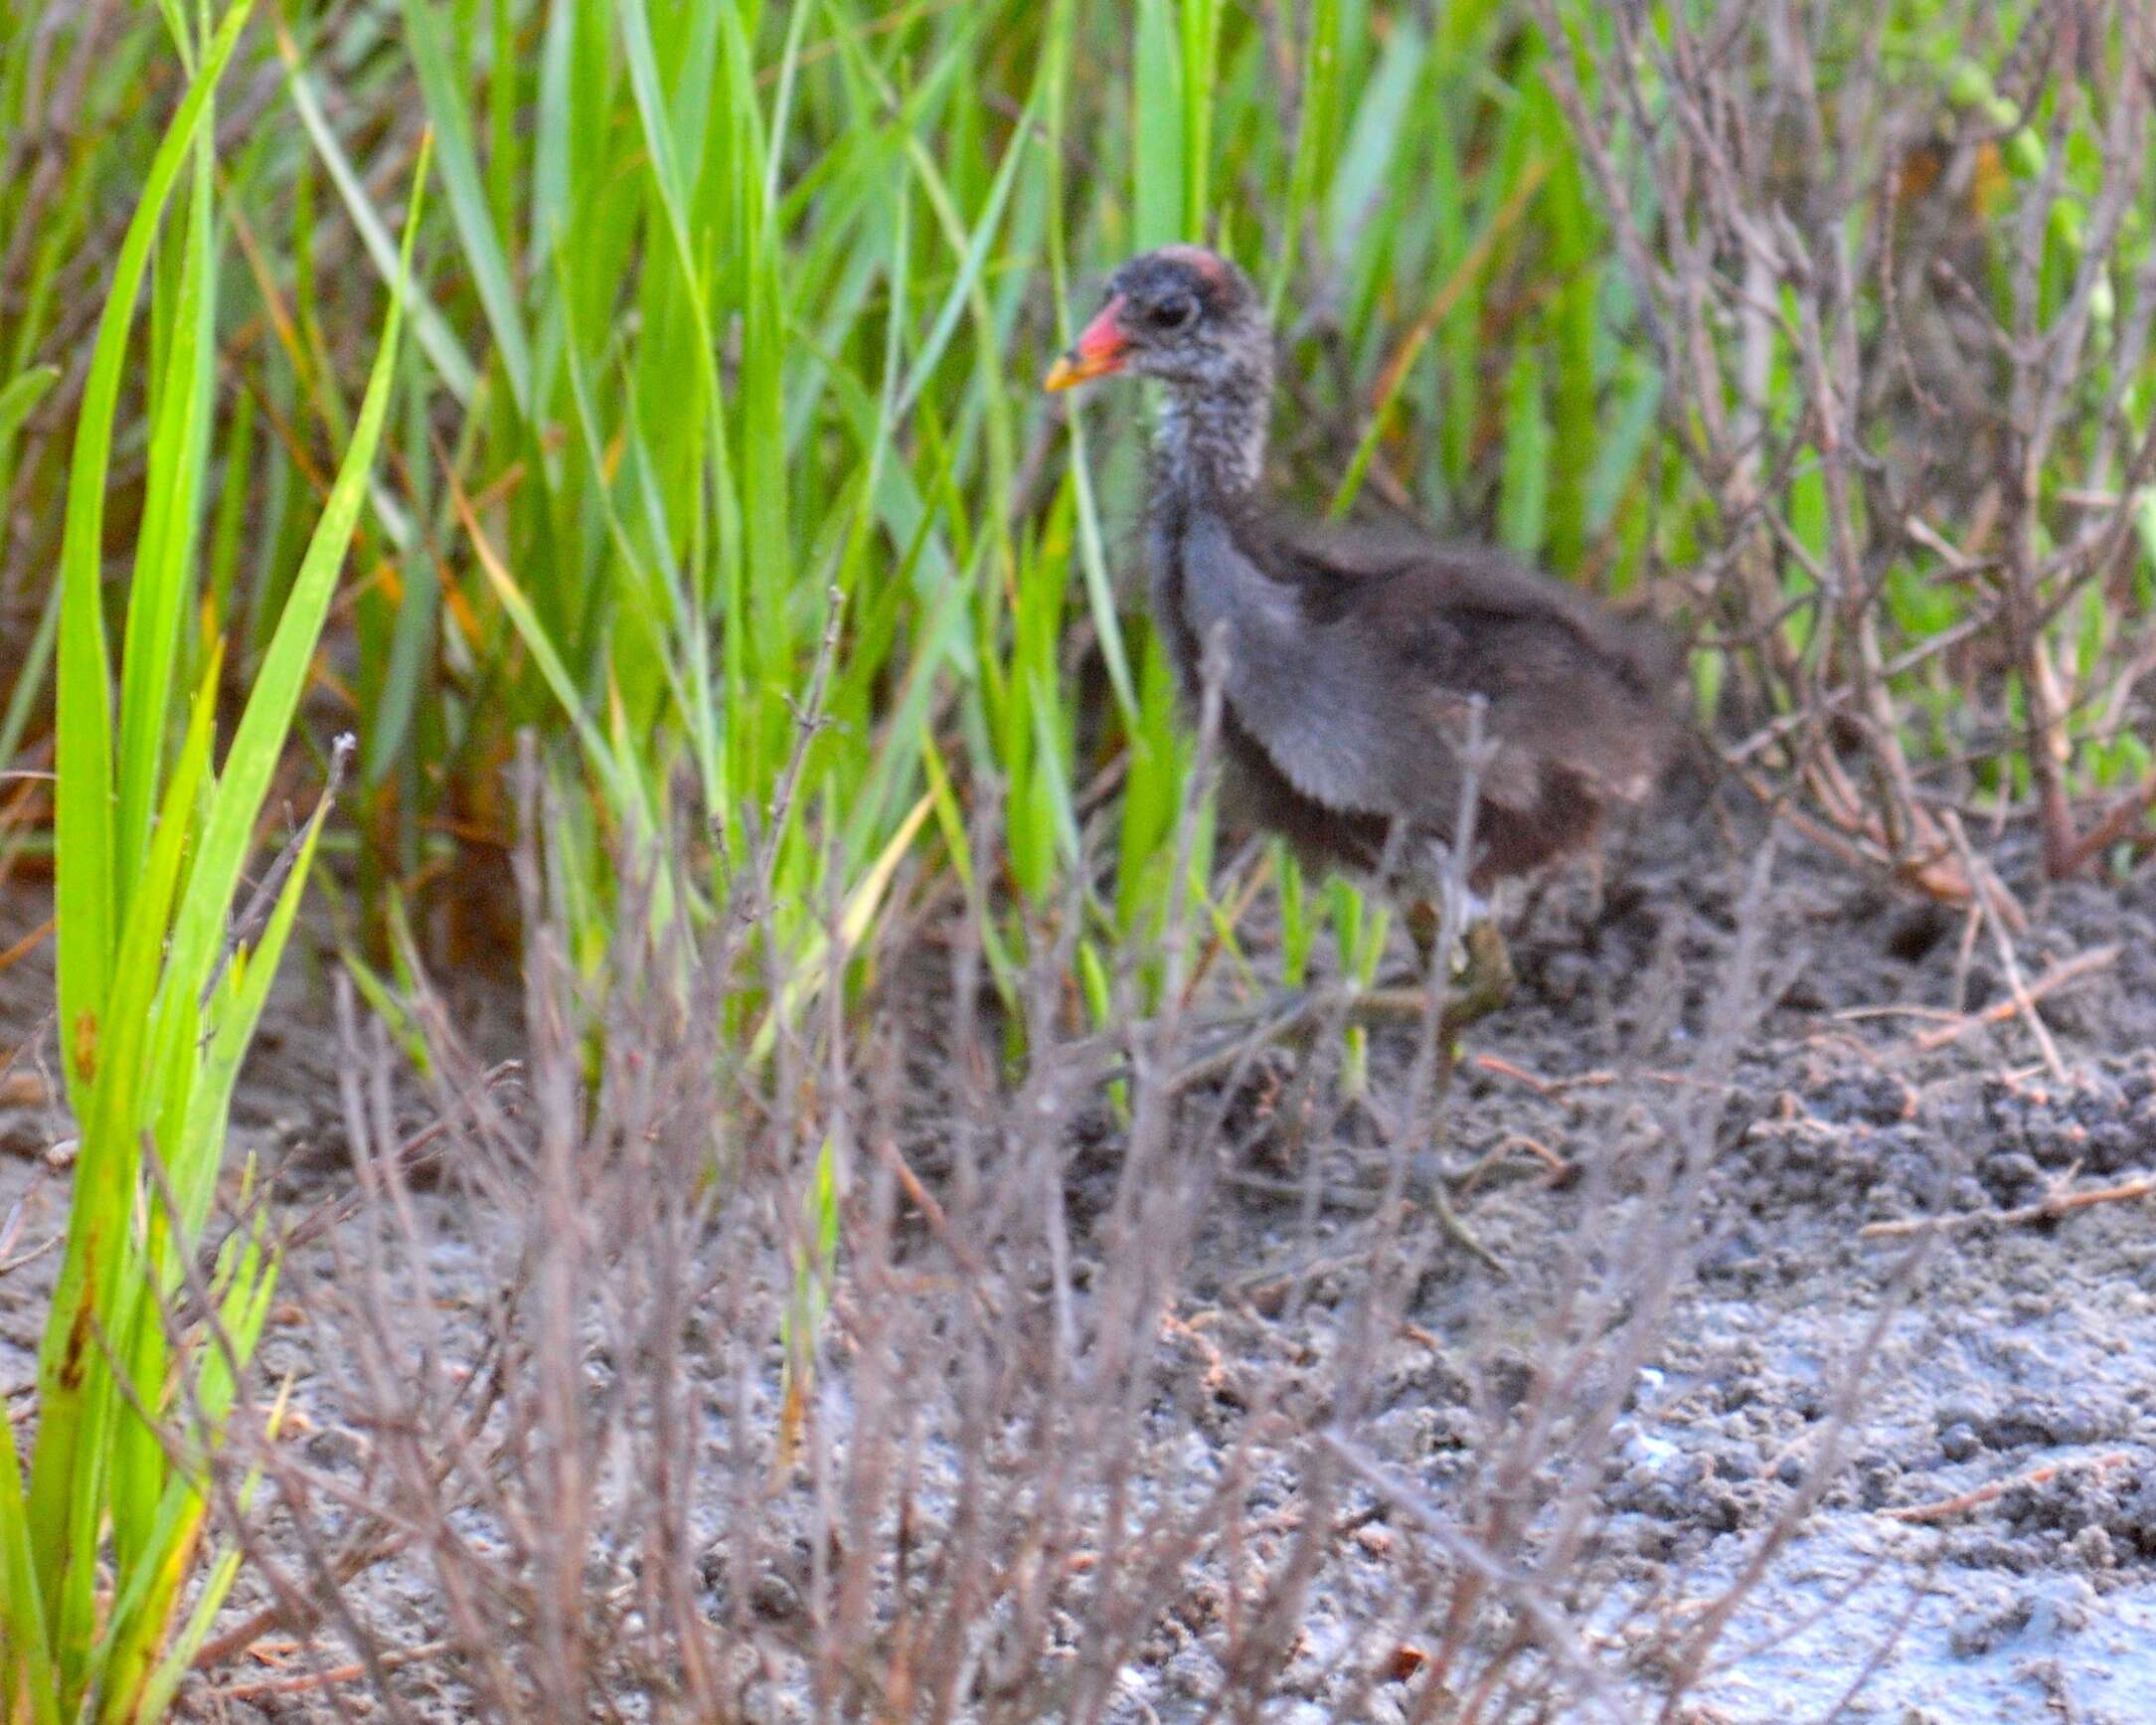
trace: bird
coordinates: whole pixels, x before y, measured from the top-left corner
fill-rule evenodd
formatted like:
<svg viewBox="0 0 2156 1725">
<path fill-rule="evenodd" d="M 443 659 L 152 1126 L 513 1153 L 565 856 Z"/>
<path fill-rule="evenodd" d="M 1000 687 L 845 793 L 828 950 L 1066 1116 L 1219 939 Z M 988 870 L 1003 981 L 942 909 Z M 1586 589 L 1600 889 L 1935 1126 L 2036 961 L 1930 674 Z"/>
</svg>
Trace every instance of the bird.
<svg viewBox="0 0 2156 1725">
<path fill-rule="evenodd" d="M 1482 964 L 1479 991 L 1500 1004 L 1512 981 L 1487 899 L 1497 885 L 1592 847 L 1610 811 L 1647 801 L 1673 747 L 1671 691 L 1682 658 L 1667 633 L 1488 548 L 1438 543 L 1410 532 L 1298 520 L 1267 499 L 1263 476 L 1274 374 L 1273 334 L 1261 299 L 1244 270 L 1216 251 L 1179 243 L 1136 256 L 1111 274 L 1099 309 L 1043 380 L 1051 393 L 1120 373 L 1164 385 L 1155 431 L 1145 529 L 1151 610 L 1187 702 L 1201 698 L 1210 652 L 1217 652 L 1224 810 L 1280 836 L 1306 866 L 1372 882 L 1405 904 L 1427 962 L 1447 884 L 1468 889 L 1449 926 L 1467 935 L 1463 972 Z M 1479 770 L 1467 854 L 1457 857 L 1471 727 L 1480 731 Z"/>
</svg>

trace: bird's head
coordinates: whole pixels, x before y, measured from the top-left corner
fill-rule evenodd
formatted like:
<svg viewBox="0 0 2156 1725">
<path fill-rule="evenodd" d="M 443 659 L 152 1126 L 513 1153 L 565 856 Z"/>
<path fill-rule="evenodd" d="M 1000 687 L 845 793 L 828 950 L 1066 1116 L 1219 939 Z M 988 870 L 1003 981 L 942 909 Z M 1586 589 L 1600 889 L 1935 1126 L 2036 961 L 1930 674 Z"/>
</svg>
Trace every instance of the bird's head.
<svg viewBox="0 0 2156 1725">
<path fill-rule="evenodd" d="M 1172 244 L 1126 261 L 1108 282 L 1104 302 L 1071 350 L 1059 358 L 1044 379 L 1044 389 L 1056 392 L 1098 377 L 1128 372 L 1160 379 L 1176 389 L 1194 392 L 1245 389 L 1255 380 L 1270 381 L 1270 338 L 1259 297 L 1245 274 L 1235 264 L 1204 247 Z"/>
</svg>

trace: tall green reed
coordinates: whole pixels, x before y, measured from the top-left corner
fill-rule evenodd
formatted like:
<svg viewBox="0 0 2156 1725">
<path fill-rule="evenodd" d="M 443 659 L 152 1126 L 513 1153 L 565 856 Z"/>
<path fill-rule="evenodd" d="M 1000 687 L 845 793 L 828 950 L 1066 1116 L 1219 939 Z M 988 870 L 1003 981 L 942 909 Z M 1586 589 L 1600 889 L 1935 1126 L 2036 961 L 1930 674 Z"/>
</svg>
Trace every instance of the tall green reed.
<svg viewBox="0 0 2156 1725">
<path fill-rule="evenodd" d="M 59 581 L 56 885 L 62 1060 L 79 1135 L 66 1243 L 38 1361 L 36 1442 L 25 1487 L 11 1430 L 0 1432 L 0 1686 L 14 1715 L 34 1720 L 157 1718 L 169 1700 L 236 1574 L 230 1553 L 214 1559 L 182 1623 L 181 1604 L 200 1569 L 212 1451 L 267 1308 L 275 1273 L 259 1219 L 223 1240 L 205 1283 L 192 1278 L 222 1168 L 233 1084 L 262 1011 L 321 833 L 326 797 L 236 925 L 233 910 L 272 776 L 283 758 L 387 415 L 403 307 L 395 297 L 354 431 L 221 765 L 213 761 L 221 651 L 210 643 L 195 676 L 181 662 L 186 620 L 200 592 L 199 540 L 211 433 L 219 270 L 213 93 L 239 43 L 249 4 L 239 0 L 214 29 L 169 18 L 190 84 L 153 159 L 117 258 L 78 414 Z M 167 203 L 184 175 L 187 199 L 152 295 L 146 475 L 114 694 L 102 586 L 105 509 L 134 310 Z"/>
<path fill-rule="evenodd" d="M 330 9 L 287 8 L 273 33 L 292 127 L 260 126 L 224 167 L 266 311 L 223 355 L 244 386 L 216 437 L 233 464 L 206 553 L 216 617 L 245 618 L 242 658 L 265 645 L 324 480 L 312 450 L 347 440 L 354 298 L 396 267 L 379 189 L 408 169 L 422 117 L 440 141 L 435 278 L 411 315 L 431 409 L 394 417 L 364 538 L 368 573 L 336 620 L 363 740 L 355 797 L 362 910 L 379 931 L 402 896 L 453 883 L 511 820 L 498 782 L 519 729 L 539 727 L 555 774 L 590 795 L 557 835 L 585 884 L 582 949 L 602 950 L 614 910 L 608 847 L 690 816 L 711 839 L 676 856 L 660 913 L 703 917 L 800 748 L 805 795 L 789 804 L 773 863 L 771 941 L 820 978 L 827 866 L 864 916 L 902 838 L 943 852 L 946 817 L 994 822 L 1007 839 L 1001 876 L 973 895 L 1002 947 L 1019 938 L 1011 899 L 1061 904 L 1075 874 L 1093 960 L 1158 918 L 1169 888 L 1164 841 L 1188 758 L 1171 688 L 1131 581 L 1141 469 L 1127 396 L 1072 413 L 1033 387 L 1102 270 L 1166 238 L 1210 239 L 1251 264 L 1278 314 L 1285 357 L 1277 471 L 1310 508 L 1414 508 L 1442 530 L 1493 539 L 1610 592 L 1698 558 L 1713 529 L 1713 477 L 1687 470 L 1584 159 L 1545 82 L 1550 52 L 1526 6 L 1486 0 L 1424 12 L 1329 0 L 1270 15 L 1200 0 L 874 8 L 839 0 L 669 9 L 609 0 L 400 0 L 391 34 Z M 1333 906 L 1272 857 L 1253 902 L 1308 954 Z M 1888 579 L 1909 632 L 1949 627 L 1965 610 L 1914 562 Z M 1930 58 L 1926 0 L 1898 0 L 1889 27 L 1896 53 Z M 2086 607 L 2072 620 L 2080 656 L 2115 654 L 2117 621 Z M 2089 772 L 2131 773 L 2131 740 L 2090 735 Z M 839 643 L 817 715 L 796 711 L 831 626 Z M 1948 732 L 1936 665 L 1908 681 Z M 27 379 L 52 313 L 7 351 Z M 85 212 L 94 207 L 88 170 L 53 202 Z M 119 126 L 109 172 L 144 154 Z M 2084 148 L 2069 143 L 2067 183 L 2087 179 Z M 1588 8 L 1561 9 L 1575 31 L 1603 30 Z M 2007 100 L 1961 74 L 1968 103 Z"/>
</svg>

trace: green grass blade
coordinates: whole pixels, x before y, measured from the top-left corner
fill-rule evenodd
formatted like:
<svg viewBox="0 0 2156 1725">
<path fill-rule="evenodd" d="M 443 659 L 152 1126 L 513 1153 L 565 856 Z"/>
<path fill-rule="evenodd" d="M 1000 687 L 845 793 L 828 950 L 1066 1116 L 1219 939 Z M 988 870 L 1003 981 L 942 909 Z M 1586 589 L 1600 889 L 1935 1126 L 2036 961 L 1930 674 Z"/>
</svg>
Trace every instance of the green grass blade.
<svg viewBox="0 0 2156 1725">
<path fill-rule="evenodd" d="M 13 436 L 61 375 L 59 367 L 47 364 L 35 367 L 13 378 L 0 392 L 0 446 Z"/>
<path fill-rule="evenodd" d="M 60 1725 L 61 1718 L 55 1674 L 48 1651 L 49 1630 L 39 1582 L 12 1421 L 0 1419 L 0 1627 L 8 1632 L 0 1638 L 0 1696 L 26 1695 L 34 1725 Z"/>
<path fill-rule="evenodd" d="M 1186 186 L 1181 69 L 1179 65 L 1178 34 L 1171 13 L 1172 0 L 1139 0 L 1134 21 L 1133 144 L 1131 149 L 1133 240 L 1136 249 L 1147 249 L 1190 237 L 1183 232 Z"/>
<path fill-rule="evenodd" d="M 65 585 L 56 581 L 50 586 L 22 663 L 22 669 L 0 720 L 0 770 L 16 762 L 44 687 L 45 675 L 56 642 Z"/>
<path fill-rule="evenodd" d="M 212 241 L 212 170 L 209 129 L 214 123 L 214 103 L 197 142 L 180 281 L 164 373 L 156 393 L 144 512 L 127 611 L 120 688 L 115 830 L 115 916 L 124 923 L 136 864 L 147 848 L 150 814 L 166 750 L 173 682 L 183 618 L 195 569 L 211 410 L 216 304 L 216 268 Z"/>
<path fill-rule="evenodd" d="M 59 1001 L 64 1070 L 79 1114 L 86 1116 L 94 1085 L 101 1006 L 110 974 L 115 921 L 112 735 L 110 665 L 102 610 L 101 566 L 104 508 L 113 426 L 133 310 L 155 230 L 216 84 L 236 45 L 251 0 L 236 0 L 164 137 L 119 250 L 85 384 L 72 464 L 62 562 L 57 733 L 56 842 L 63 860 L 56 877 L 56 901 L 60 925 Z"/>
<path fill-rule="evenodd" d="M 239 724 L 205 821 L 196 863 L 176 920 L 169 962 L 175 976 L 207 979 L 216 960 L 219 939 L 251 844 L 252 830 L 298 704 L 337 579 L 354 533 L 385 422 L 410 285 L 410 260 L 418 228 L 429 149 L 422 144 L 406 231 L 381 340 L 355 429 Z"/>
<path fill-rule="evenodd" d="M 195 698 L 187 733 L 122 931 L 108 1007 L 110 1072 L 98 1092 L 99 1114 L 83 1137 L 83 1187 L 124 1192 L 132 1185 L 139 1148 L 136 1122 L 156 1119 L 162 1110 L 161 1086 L 172 1082 L 171 1068 L 196 1058 L 192 1040 L 169 1048 L 162 1060 L 150 1057 L 160 1042 L 152 1009 L 161 978 L 158 959 L 179 886 L 193 809 L 209 772 L 220 659 L 215 654 Z M 130 1421 L 119 1435 L 110 1484 L 116 1560 L 123 1573 L 137 1553 L 134 1545 L 163 1486 L 163 1455 L 152 1433 Z M 101 1321 L 147 1396 L 162 1382 L 163 1332 L 136 1335 L 133 1313 L 123 1308 L 105 1310 Z M 170 1158 L 183 1147 L 170 1134 L 160 1137 L 160 1150 Z M 142 1291 L 138 1281 L 120 1292 L 130 1301 Z"/>
<path fill-rule="evenodd" d="M 59 985 L 64 1067 L 85 1144 L 71 1206 L 67 1242 L 39 1355 L 40 1429 L 27 1505 L 29 1539 L 51 1638 L 55 1679 L 64 1708 L 81 1692 L 89 1645 L 111 1388 L 92 1345 L 95 1312 L 110 1310 L 109 1291 L 123 1246 L 127 1192 L 121 1169 L 89 1141 L 106 1109 L 103 1078 L 122 860 L 114 855 L 111 685 L 101 587 L 104 493 L 129 325 L 157 224 L 246 18 L 247 0 L 229 10 L 159 147 L 121 246 L 91 356 L 73 453 L 63 547 L 57 726 L 56 900 L 60 925 Z"/>
<path fill-rule="evenodd" d="M 452 220 L 518 412 L 529 422 L 532 411 L 532 356 L 517 296 L 480 170 L 469 108 L 470 81 L 453 63 L 432 0 L 403 0 L 402 15 L 424 105 L 434 130 L 440 170 Z"/>
<path fill-rule="evenodd" d="M 287 86 L 294 108 L 338 190 L 363 245 L 381 276 L 397 290 L 399 250 L 359 175 L 325 117 L 313 82 L 299 60 L 296 48 L 281 31 L 277 42 L 287 68 Z M 478 387 L 477 368 L 440 313 L 422 296 L 414 295 L 410 310 L 416 340 L 443 386 L 461 403 L 470 403 Z"/>
</svg>

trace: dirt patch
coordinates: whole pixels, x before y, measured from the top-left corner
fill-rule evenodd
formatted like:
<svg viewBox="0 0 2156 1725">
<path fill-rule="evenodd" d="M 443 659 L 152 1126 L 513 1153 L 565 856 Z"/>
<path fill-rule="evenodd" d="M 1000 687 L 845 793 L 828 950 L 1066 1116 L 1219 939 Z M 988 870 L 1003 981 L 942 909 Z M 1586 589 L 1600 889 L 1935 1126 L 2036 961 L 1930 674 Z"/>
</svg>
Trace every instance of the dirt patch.
<svg viewBox="0 0 2156 1725">
<path fill-rule="evenodd" d="M 1251 1630 L 1235 1622 L 1236 1560 L 1263 1569 L 1293 1561 L 1312 1429 L 1338 1430 L 1350 1476 L 1340 1534 L 1306 1549 L 1315 1570 L 1296 1623 L 1275 1626 L 1279 1718 L 1413 1717 L 1422 1653 L 1402 1591 L 1414 1519 L 1488 1484 L 1490 1434 L 1528 1402 L 1586 1256 L 1657 1236 L 1672 1191 L 1651 1175 L 1657 1126 L 1638 1098 L 1695 1093 L 1710 1134 L 1657 1340 L 1611 1391 L 1617 1411 L 1593 1478 L 1594 1521 L 1560 1589 L 1585 1645 L 1618 1650 L 1577 1716 L 1644 1717 L 1659 1674 L 1795 1505 L 1793 1528 L 1715 1644 L 1691 1717 L 1759 1722 L 1842 1715 L 1915 1721 L 2156 1718 L 2156 1234 L 2135 1183 L 2156 1174 L 2156 879 L 2032 891 L 2023 977 L 2114 948 L 2040 1005 L 2063 1066 L 2055 1072 L 2017 1014 L 1940 1038 L 2009 987 L 1987 938 L 1965 944 L 1960 920 L 1853 881 L 1832 861 L 1785 842 L 1763 907 L 1768 1005 L 1719 1080 L 1686 1059 L 1717 1035 L 1715 978 L 1739 937 L 1757 824 L 1697 794 L 1624 849 L 1598 893 L 1565 882 L 1514 937 L 1521 996 L 1473 1034 L 1438 1146 L 1466 1223 L 1507 1268 L 1503 1280 L 1445 1241 L 1426 1210 L 1402 1223 L 1332 1199 L 1370 1181 L 1414 1053 L 1408 1029 L 1374 1033 L 1368 1099 L 1295 1141 L 1280 1125 L 1305 1060 L 1276 1054 L 1177 1118 L 1213 1121 L 1213 1136 L 1179 1146 L 1208 1188 L 1154 1367 L 1165 1390 L 1136 1409 L 1134 1477 L 1162 1499 L 1202 1500 L 1228 1482 L 1253 1532 L 1235 1561 L 1211 1545 L 1134 1636 L 1101 1717 L 1198 1720 L 1234 1681 Z M 339 1192 L 338 1049 L 325 1024 L 323 972 L 294 966 L 280 1027 L 244 1087 L 237 1146 L 288 1157 L 295 1203 Z M 370 1439 L 322 1309 L 271 1330 L 264 1365 L 297 1374 L 309 1461 L 362 1481 Z M 469 1192 L 415 1195 L 450 1348 L 484 1346 L 482 1311 L 516 1242 L 494 1238 Z M 1078 1298 L 1108 1284 L 1127 1125 L 1106 1101 L 1079 1110 L 1067 1134 Z M 802 1531 L 737 1563 L 718 1508 L 703 1516 L 708 1612 L 798 1625 L 818 1578 Z M 0 1206 L 24 1200 L 26 1241 L 58 1227 L 63 1187 L 38 1156 L 66 1128 L 57 1107 L 18 1102 L 1 1118 Z M 409 1552 L 350 1584 L 356 1610 L 387 1645 L 424 1649 L 444 1629 L 436 1572 Z M 915 1001 L 896 1115 L 913 1123 L 904 1146 L 928 1178 L 963 1085 L 935 1052 L 936 1003 Z M 27 1382 L 50 1254 L 0 1283 L 0 1377 Z M 453 1663 L 417 1658 L 393 1676 L 413 1716 L 466 1717 L 472 1694 Z M 233 1716 L 333 1716 L 317 1690 L 269 1691 L 253 1666 L 213 1678 Z M 1372 1344 L 1355 1329 L 1369 1280 L 1407 1250 L 1419 1256 L 1398 1329 Z M 717 1363 L 703 1390 L 735 1420 L 776 1420 L 779 1349 L 727 1384 Z M 917 1449 L 925 1529 L 968 1490 L 963 1462 L 930 1439 Z M 12 1034 L 36 1024 L 50 982 L 31 963 L 0 980 Z M 329 1237 L 301 1253 L 294 1278 L 317 1289 L 350 1272 L 352 1242 Z M 799 1717 L 802 1695 L 780 1669 L 746 1684 L 764 1718 Z M 1336 1361 L 1369 1348 L 1358 1406 L 1340 1406 Z M 825 1390 L 834 1423 L 871 1390 L 838 1367 Z M 1845 1403 L 1846 1364 L 1870 1345 L 1871 1368 Z M 916 1217 L 904 1223 L 924 1266 L 938 1251 Z M 1338 1053 L 1318 1052 L 1319 1091 L 1338 1084 Z M 2117 1195 L 2047 1213 L 2064 1193 Z M 229 1623 L 266 1601 L 244 1585 Z"/>
<path fill-rule="evenodd" d="M 2034 926 L 2018 952 L 2027 976 L 2107 948 L 2116 955 L 2041 1007 L 2066 1069 L 2054 1074 L 2018 1018 L 1927 1048 L 1925 1034 L 1998 999 L 2006 984 L 1982 939 L 1965 958 L 1958 927 L 1849 881 L 1819 857 L 1791 852 L 1772 910 L 1786 988 L 1739 1063 L 1703 1197 L 1698 1277 L 1674 1301 L 1665 1345 L 1642 1376 L 1619 1472 L 1609 1489 L 1615 1562 L 1658 1593 L 1708 1600 L 1740 1570 L 1753 1536 L 1804 1474 L 1806 1438 L 1829 1408 L 1832 1370 L 1892 1295 L 1892 1310 L 1842 1450 L 1845 1467 L 1744 1607 L 1718 1656 L 1734 1663 L 1703 1692 L 1729 1719 L 1819 1717 L 1863 1680 L 1851 1714 L 1926 1720 L 2138 1719 L 2156 1710 L 2156 1666 L 2144 1635 L 2156 1601 L 2149 1528 L 2156 1422 L 2149 1320 L 2156 1266 L 2148 1203 L 2127 1198 L 2014 1224 L 1983 1219 L 2071 1191 L 2137 1192 L 2156 1161 L 2156 894 L 2147 875 L 2118 889 L 2078 885 L 2033 894 Z M 1569 942 L 1556 927 L 1537 932 L 1542 998 L 1491 1032 L 1507 1055 L 1546 1073 L 1615 1056 L 1594 1030 L 1622 1014 L 1620 978 L 1670 940 L 1700 960 L 1730 924 L 1735 867 L 1701 872 L 1671 853 L 1666 830 L 1639 861 L 1619 923 Z M 1462 1116 L 1480 1141 L 1523 1132 L 1560 1146 L 1576 1142 L 1575 1111 L 1487 1073 L 1471 1080 Z M 1552 1245 L 1584 1224 L 1559 1194 L 1506 1214 L 1510 1261 L 1547 1262 Z M 1937 1233 L 1896 1227 L 1942 1214 L 1967 1222 Z M 1437 1301 L 1425 1319 L 1461 1318 L 1460 1304 Z"/>
</svg>

